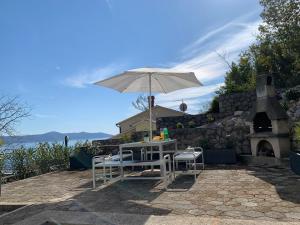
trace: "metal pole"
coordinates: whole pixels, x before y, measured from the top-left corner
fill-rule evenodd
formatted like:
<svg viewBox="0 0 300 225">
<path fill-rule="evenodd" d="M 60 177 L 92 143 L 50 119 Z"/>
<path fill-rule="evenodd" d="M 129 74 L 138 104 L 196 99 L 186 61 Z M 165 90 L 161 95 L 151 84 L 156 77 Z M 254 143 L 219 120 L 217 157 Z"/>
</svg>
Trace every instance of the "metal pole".
<svg viewBox="0 0 300 225">
<path fill-rule="evenodd" d="M 149 74 L 149 95 L 150 93 L 149 100 L 149 141 L 152 141 L 152 109 L 151 102 L 152 104 L 152 99 L 151 97 L 152 93 L 151 88 L 152 90 L 151 83 L 151 74 Z"/>
<path fill-rule="evenodd" d="M 152 105 L 151 107 L 152 103 L 152 95 L 151 97 L 152 93 L 151 80 L 151 74 L 149 74 L 149 95 L 150 93 L 149 100 L 149 140 L 151 143 L 152 139 Z M 151 162 L 153 159 L 153 149 L 151 145 L 150 149 L 151 153 Z M 154 168 L 152 164 L 151 167 L 151 172 L 153 172 Z"/>
</svg>

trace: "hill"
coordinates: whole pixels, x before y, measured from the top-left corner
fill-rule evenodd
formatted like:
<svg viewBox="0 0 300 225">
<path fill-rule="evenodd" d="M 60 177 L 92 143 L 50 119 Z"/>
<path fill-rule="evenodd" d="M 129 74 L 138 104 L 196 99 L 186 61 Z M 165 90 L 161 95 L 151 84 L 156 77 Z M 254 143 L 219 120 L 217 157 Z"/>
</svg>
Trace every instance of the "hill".
<svg viewBox="0 0 300 225">
<path fill-rule="evenodd" d="M 101 132 L 93 133 L 82 132 L 76 133 L 63 133 L 52 131 L 54 132 L 50 132 L 42 134 L 31 135 L 15 136 L 11 137 L 7 136 L 3 136 L 1 137 L 3 140 L 5 144 L 20 143 L 42 142 L 54 142 L 63 141 L 65 136 L 67 136 L 72 140 L 77 140 L 82 139 L 80 140 L 97 139 L 102 139 L 111 137 L 112 135 L 105 133 Z"/>
</svg>

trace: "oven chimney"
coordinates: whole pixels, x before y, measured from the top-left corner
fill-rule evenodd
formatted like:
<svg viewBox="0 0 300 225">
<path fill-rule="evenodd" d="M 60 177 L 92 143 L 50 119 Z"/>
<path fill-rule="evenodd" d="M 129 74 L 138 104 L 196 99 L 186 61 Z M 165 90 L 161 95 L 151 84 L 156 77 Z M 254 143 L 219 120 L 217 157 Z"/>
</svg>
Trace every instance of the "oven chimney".
<svg viewBox="0 0 300 225">
<path fill-rule="evenodd" d="M 148 104 L 152 104 L 151 105 L 151 108 L 155 107 L 154 106 L 154 102 L 155 98 L 154 96 L 148 96 Z M 150 99 L 151 99 L 151 100 L 150 101 Z M 150 106 L 150 105 L 149 105 L 149 106 Z"/>
<path fill-rule="evenodd" d="M 276 94 L 274 84 L 274 79 L 273 75 L 269 74 L 261 74 L 263 75 L 258 75 L 256 81 L 256 92 L 257 98 L 264 98 L 271 97 L 271 98 L 276 96 Z"/>
</svg>

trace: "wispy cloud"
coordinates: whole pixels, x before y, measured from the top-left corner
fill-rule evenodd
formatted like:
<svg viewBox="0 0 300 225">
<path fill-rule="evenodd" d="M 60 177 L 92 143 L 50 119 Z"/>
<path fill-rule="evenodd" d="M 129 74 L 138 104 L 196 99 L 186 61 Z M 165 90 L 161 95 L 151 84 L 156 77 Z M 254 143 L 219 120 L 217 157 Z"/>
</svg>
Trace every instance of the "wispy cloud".
<svg viewBox="0 0 300 225">
<path fill-rule="evenodd" d="M 223 79 L 225 74 L 228 69 L 227 65 L 219 55 L 226 53 L 226 58 L 229 62 L 234 61 L 238 58 L 239 54 L 255 41 L 256 34 L 261 21 L 258 20 L 253 22 L 243 22 L 233 21 L 228 23 L 209 32 L 205 35 L 201 37 L 182 50 L 182 62 L 172 63 L 172 69 L 182 71 L 193 71 L 199 80 L 204 83 L 216 83 L 213 85 L 205 86 L 203 87 L 178 91 L 165 95 L 158 95 L 157 97 L 158 103 L 167 107 L 177 108 L 180 103 L 176 104 L 173 102 L 178 100 L 179 96 L 189 104 L 189 112 L 194 113 L 199 111 L 199 104 L 210 101 L 214 94 L 213 94 L 223 83 L 219 81 Z"/>
<path fill-rule="evenodd" d="M 188 112 L 192 114 L 199 113 L 201 106 L 206 104 L 210 101 L 216 90 L 217 90 L 224 84 L 222 83 L 217 83 L 219 84 L 210 85 L 197 88 L 192 88 L 181 90 L 180 90 L 166 94 L 159 94 L 156 96 L 156 100 L 157 104 L 167 107 L 175 109 L 178 109 L 180 104 L 181 104 L 182 100 L 188 105 Z"/>
<path fill-rule="evenodd" d="M 50 114 L 43 114 L 37 113 L 33 115 L 37 118 L 42 118 L 40 119 L 47 118 L 56 118 L 56 115 Z"/>
<path fill-rule="evenodd" d="M 216 32 L 212 31 L 213 35 L 218 35 L 218 38 L 212 43 L 208 40 L 204 42 L 197 41 L 189 46 L 188 48 L 192 48 L 194 53 L 192 57 L 174 65 L 174 69 L 183 70 L 187 70 L 194 71 L 196 75 L 199 80 L 205 82 L 218 78 L 223 77 L 227 69 L 227 66 L 217 53 L 226 53 L 228 61 L 232 61 L 236 60 L 241 51 L 245 50 L 249 45 L 255 41 L 255 36 L 260 21 L 256 21 L 245 24 L 237 31 L 235 25 L 231 24 L 222 26 L 227 28 L 225 30 L 217 28 L 216 30 L 222 30 L 222 32 Z M 207 50 L 205 47 L 206 43 L 211 45 Z M 233 32 L 232 29 L 236 31 Z"/>
<path fill-rule="evenodd" d="M 113 7 L 112 2 L 112 0 L 105 0 L 106 3 L 110 11 L 112 11 Z"/>
<path fill-rule="evenodd" d="M 78 88 L 84 88 L 88 85 L 105 78 L 115 74 L 116 72 L 120 70 L 122 66 L 118 65 L 107 65 L 109 66 L 102 67 L 92 70 L 88 71 L 84 71 L 74 75 L 66 78 L 63 82 L 65 85 Z"/>
<path fill-rule="evenodd" d="M 168 102 L 181 101 L 182 99 L 187 100 L 191 100 L 196 98 L 201 97 L 216 91 L 217 89 L 223 85 L 223 83 L 217 83 L 219 84 L 205 86 L 201 87 L 190 88 L 182 90 L 180 90 L 166 94 L 158 94 L 156 97 L 157 104 L 158 103 L 163 103 Z"/>
<path fill-rule="evenodd" d="M 212 29 L 204 35 L 200 37 L 196 40 L 184 48 L 183 48 L 182 52 L 184 57 L 192 56 L 199 53 L 197 52 L 201 49 L 205 50 L 209 47 L 209 43 L 213 40 L 215 40 L 215 42 L 219 42 L 223 37 L 225 35 L 229 36 L 233 34 L 233 35 L 239 32 L 240 30 L 247 29 L 252 22 L 245 22 L 255 15 L 256 15 L 261 11 L 257 10 L 253 10 L 255 11 L 250 12 L 235 19 L 225 24 L 224 24 L 219 27 Z M 213 47 L 217 47 L 215 46 L 213 45 Z M 203 48 L 200 47 L 202 46 Z"/>
</svg>

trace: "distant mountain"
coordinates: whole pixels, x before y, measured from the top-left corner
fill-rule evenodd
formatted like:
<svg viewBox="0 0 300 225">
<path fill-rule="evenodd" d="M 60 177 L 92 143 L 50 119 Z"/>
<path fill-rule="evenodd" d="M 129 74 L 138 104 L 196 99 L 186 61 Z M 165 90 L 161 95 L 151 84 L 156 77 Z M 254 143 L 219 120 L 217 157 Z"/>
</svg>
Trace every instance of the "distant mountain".
<svg viewBox="0 0 300 225">
<path fill-rule="evenodd" d="M 95 133 L 79 132 L 81 133 L 61 133 L 53 131 L 54 132 L 50 132 L 42 134 L 33 135 L 15 136 L 11 137 L 7 136 L 3 136 L 2 135 L 1 140 L 2 138 L 5 144 L 20 143 L 44 142 L 58 142 L 63 141 L 65 136 L 68 136 L 70 140 L 78 140 L 99 139 L 103 139 L 111 137 L 112 135 L 101 132 Z"/>
</svg>

